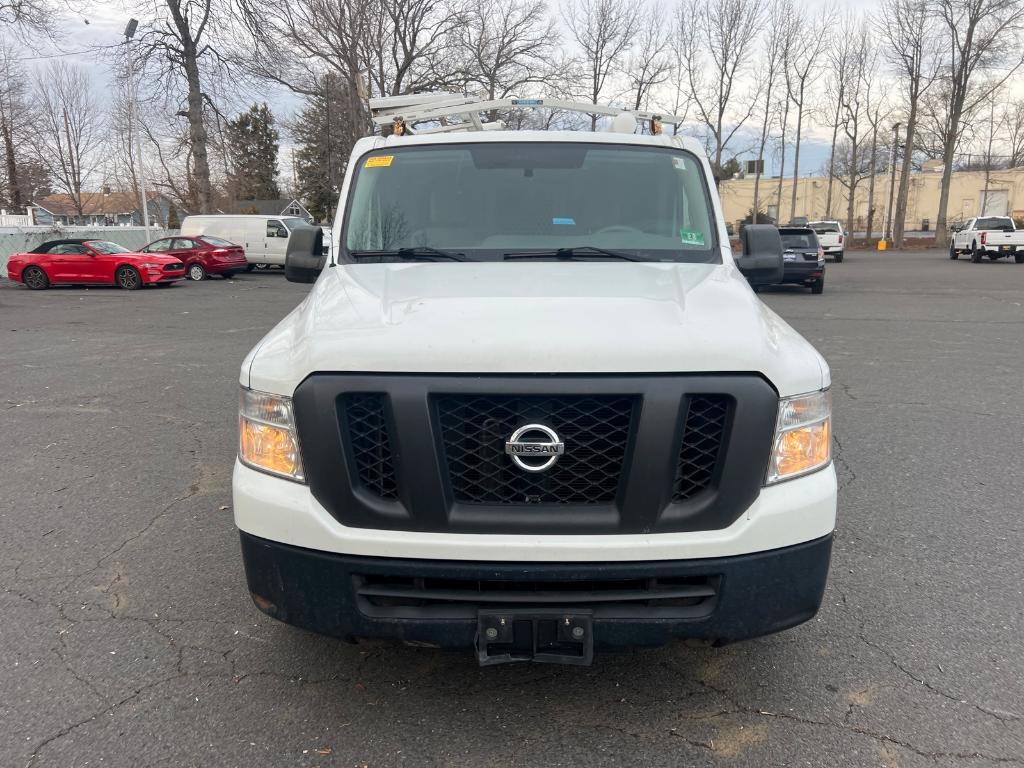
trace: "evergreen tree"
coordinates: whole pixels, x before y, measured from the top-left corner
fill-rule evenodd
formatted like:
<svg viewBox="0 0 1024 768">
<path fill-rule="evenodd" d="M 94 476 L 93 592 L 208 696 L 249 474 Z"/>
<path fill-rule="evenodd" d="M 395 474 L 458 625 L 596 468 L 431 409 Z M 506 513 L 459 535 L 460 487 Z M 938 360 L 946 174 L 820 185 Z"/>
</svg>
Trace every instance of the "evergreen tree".
<svg viewBox="0 0 1024 768">
<path fill-rule="evenodd" d="M 354 94 L 335 76 L 323 77 L 321 88 L 313 95 L 308 97 L 292 128 L 296 144 L 294 159 L 298 198 L 318 221 L 327 221 L 333 216 L 348 157 L 354 143 L 362 134 L 364 128 L 360 114 L 353 112 Z"/>
<path fill-rule="evenodd" d="M 254 105 L 235 119 L 227 123 L 226 130 L 227 151 L 230 167 L 228 182 L 230 194 L 235 200 L 276 199 L 281 196 L 277 182 L 279 142 L 279 134 L 274 125 L 274 119 L 267 103 Z"/>
</svg>

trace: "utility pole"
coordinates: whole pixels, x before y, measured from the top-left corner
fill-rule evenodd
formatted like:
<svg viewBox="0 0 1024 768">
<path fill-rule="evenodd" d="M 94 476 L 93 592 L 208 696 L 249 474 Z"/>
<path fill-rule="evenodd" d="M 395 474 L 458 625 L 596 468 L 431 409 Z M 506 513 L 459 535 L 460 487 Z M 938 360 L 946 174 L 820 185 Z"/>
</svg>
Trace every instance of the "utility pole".
<svg viewBox="0 0 1024 768">
<path fill-rule="evenodd" d="M 893 126 L 893 144 L 890 161 L 891 169 L 890 168 L 891 176 L 888 205 L 887 222 L 885 229 L 884 240 L 891 243 L 893 227 L 893 207 L 895 190 L 896 164 L 899 143 L 898 138 L 898 134 L 901 124 L 897 122 Z"/>
<path fill-rule="evenodd" d="M 138 159 L 137 167 L 139 190 L 141 199 L 143 218 L 143 225 L 147 243 L 151 241 L 147 196 L 144 177 L 144 166 L 142 160 L 141 139 L 136 146 L 134 139 L 133 122 L 136 106 L 137 95 L 133 67 L 133 62 L 131 48 L 131 41 L 137 29 L 138 23 L 137 19 L 131 17 L 124 31 L 128 72 L 128 137 L 130 150 L 136 150 L 131 154 L 136 154 Z"/>
</svg>

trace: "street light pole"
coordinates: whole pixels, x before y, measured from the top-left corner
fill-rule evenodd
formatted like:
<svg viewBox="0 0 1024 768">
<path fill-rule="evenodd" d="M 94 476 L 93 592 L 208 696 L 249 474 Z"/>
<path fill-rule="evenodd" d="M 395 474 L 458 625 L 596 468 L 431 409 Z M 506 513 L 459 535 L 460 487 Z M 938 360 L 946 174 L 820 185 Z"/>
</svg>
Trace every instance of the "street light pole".
<svg viewBox="0 0 1024 768">
<path fill-rule="evenodd" d="M 890 168 L 891 176 L 888 205 L 887 224 L 884 238 L 887 243 L 891 243 L 893 227 L 893 209 L 895 188 L 896 168 L 896 161 L 898 154 L 899 141 L 898 140 L 898 132 L 902 124 L 898 122 L 893 125 L 893 146 L 891 154 Z"/>
<path fill-rule="evenodd" d="M 139 191 L 141 198 L 144 230 L 147 244 L 151 239 L 149 222 L 148 203 L 144 175 L 144 166 L 142 160 L 142 145 L 141 138 L 136 145 L 134 138 L 133 125 L 136 106 L 136 91 L 131 50 L 131 41 L 136 31 L 138 24 L 137 19 L 131 18 L 126 27 L 124 33 L 126 44 L 126 55 L 128 70 L 128 133 L 129 147 L 138 158 L 137 168 Z"/>
</svg>

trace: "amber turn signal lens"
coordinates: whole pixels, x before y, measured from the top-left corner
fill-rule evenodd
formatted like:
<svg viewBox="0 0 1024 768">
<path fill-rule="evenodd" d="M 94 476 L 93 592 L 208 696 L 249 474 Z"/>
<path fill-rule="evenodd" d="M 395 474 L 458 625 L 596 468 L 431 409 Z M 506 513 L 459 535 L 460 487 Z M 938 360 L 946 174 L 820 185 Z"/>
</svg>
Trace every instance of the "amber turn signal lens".
<svg viewBox="0 0 1024 768">
<path fill-rule="evenodd" d="M 773 453 L 766 480 L 768 484 L 799 476 L 827 466 L 831 460 L 831 404 L 828 391 L 781 400 Z"/>
<path fill-rule="evenodd" d="M 781 434 L 776 450 L 775 461 L 776 476 L 780 479 L 789 476 L 798 475 L 824 465 L 830 460 L 829 421 L 820 423 Z"/>
<path fill-rule="evenodd" d="M 253 467 L 301 481 L 302 473 L 297 446 L 293 433 L 288 429 L 252 421 L 244 417 L 240 417 L 240 436 L 239 451 L 241 460 Z"/>
</svg>

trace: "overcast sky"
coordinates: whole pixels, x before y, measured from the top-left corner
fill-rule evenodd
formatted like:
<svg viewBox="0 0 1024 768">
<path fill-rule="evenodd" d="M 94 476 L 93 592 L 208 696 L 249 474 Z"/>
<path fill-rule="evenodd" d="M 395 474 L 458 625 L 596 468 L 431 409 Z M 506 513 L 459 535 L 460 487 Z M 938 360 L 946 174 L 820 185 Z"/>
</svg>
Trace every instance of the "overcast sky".
<svg viewBox="0 0 1024 768">
<path fill-rule="evenodd" d="M 45 67 L 50 60 L 60 58 L 86 66 L 94 77 L 98 91 L 101 95 L 109 89 L 110 77 L 108 65 L 93 52 L 98 48 L 108 48 L 123 44 L 123 32 L 128 19 L 134 14 L 139 15 L 138 5 L 132 6 L 117 0 L 88 5 L 77 11 L 66 11 L 59 25 L 60 35 L 56 46 L 52 41 L 24 36 L 14 42 L 23 48 L 26 62 L 36 67 Z M 813 127 L 802 152 L 801 167 L 802 174 L 818 173 L 827 159 L 828 151 L 828 132 Z M 283 89 L 260 92 L 259 98 L 267 100 L 278 116 L 283 118 L 290 117 L 298 105 L 297 100 Z M 877 7 L 877 1 L 838 0 L 839 8 L 866 8 Z M 816 9 L 827 5 L 829 0 L 805 0 L 804 6 Z M 768 157 L 769 173 L 772 173 L 772 159 Z M 282 136 L 283 144 L 288 145 L 288 136 Z M 742 148 L 737 141 L 735 150 Z M 791 164 L 787 160 L 787 173 Z"/>
</svg>

